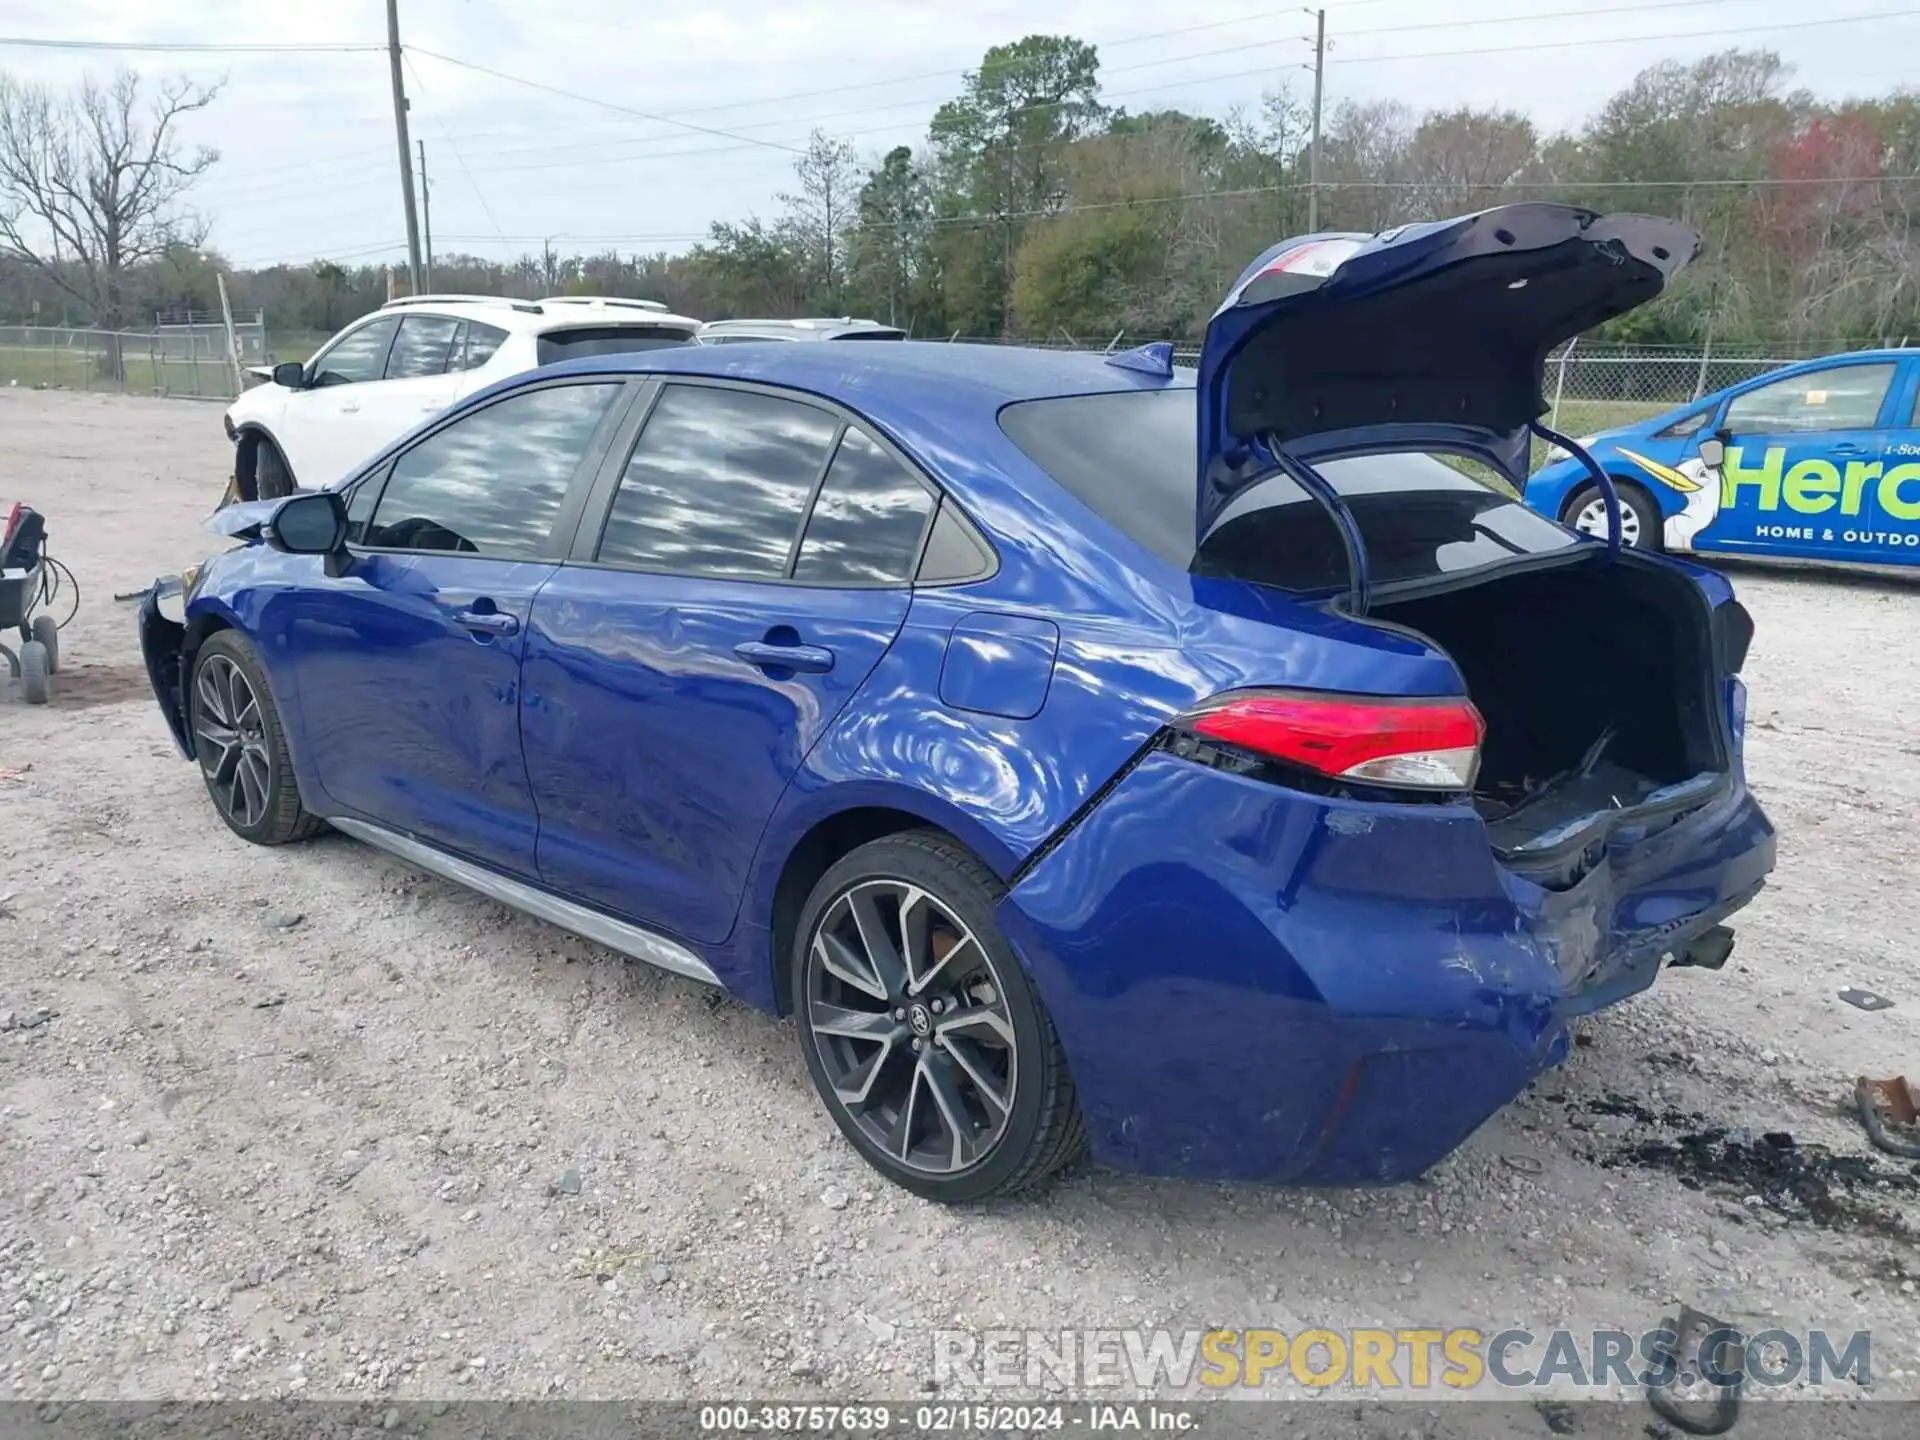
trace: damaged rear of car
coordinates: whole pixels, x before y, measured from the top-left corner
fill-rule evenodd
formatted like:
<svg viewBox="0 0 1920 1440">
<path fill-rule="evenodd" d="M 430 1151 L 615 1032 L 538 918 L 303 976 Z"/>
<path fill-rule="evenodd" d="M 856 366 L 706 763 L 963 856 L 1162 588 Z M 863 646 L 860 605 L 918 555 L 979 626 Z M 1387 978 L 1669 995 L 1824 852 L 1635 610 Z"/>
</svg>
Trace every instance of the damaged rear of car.
<svg viewBox="0 0 1920 1440">
<path fill-rule="evenodd" d="M 1050 1004 L 1075 1060 L 1098 1150 L 1132 1166 L 1314 1183 L 1384 1183 L 1417 1176 L 1569 1049 L 1568 1021 L 1647 987 L 1663 963 L 1719 967 L 1732 945 L 1724 920 L 1752 898 L 1774 865 L 1773 829 L 1744 784 L 1742 667 L 1752 624 L 1718 575 L 1620 547 L 1576 534 L 1527 510 L 1519 499 L 1545 355 L 1553 345 L 1651 297 L 1697 247 L 1692 233 L 1663 220 L 1527 204 L 1373 237 L 1320 236 L 1277 247 L 1252 265 L 1211 325 L 1192 402 L 1173 391 L 1011 406 L 1002 425 L 1039 465 L 1128 536 L 1189 575 L 1193 614 L 1183 648 L 1221 688 L 1174 720 L 1014 888 L 1007 924 L 1060 964 Z M 1299 685 L 1302 637 L 1374 650 L 1364 684 Z M 1097 966 L 1087 936 L 1122 937 L 1133 961 L 1107 991 L 1069 978 Z M 1182 448 L 1191 467 L 1184 496 L 1172 478 Z M 1096 1045 L 1094 1033 L 1134 1035 L 1131 1045 Z"/>
</svg>

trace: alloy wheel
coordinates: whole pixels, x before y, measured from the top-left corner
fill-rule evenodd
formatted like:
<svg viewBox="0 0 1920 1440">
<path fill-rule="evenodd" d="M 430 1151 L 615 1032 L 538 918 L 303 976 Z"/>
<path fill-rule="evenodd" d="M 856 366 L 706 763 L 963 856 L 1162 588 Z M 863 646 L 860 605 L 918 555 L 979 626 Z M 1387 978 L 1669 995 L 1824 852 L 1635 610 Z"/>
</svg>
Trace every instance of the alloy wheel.
<svg viewBox="0 0 1920 1440">
<path fill-rule="evenodd" d="M 1572 527 L 1583 533 L 1606 539 L 1608 535 L 1607 515 L 1604 499 L 1596 497 L 1578 511 Z M 1640 517 L 1635 508 L 1623 502 L 1619 504 L 1622 545 L 1636 547 L 1641 543 L 1641 528 Z"/>
<path fill-rule="evenodd" d="M 949 1176 L 971 1169 L 989 1156 L 1004 1135 L 1013 1106 L 1017 1073 L 1015 1033 L 1002 984 L 987 949 L 949 907 L 923 888 L 903 881 L 872 880 L 851 887 L 822 912 L 809 943 L 803 1018 L 833 1094 L 868 1140 L 898 1164 L 929 1175 Z"/>
<path fill-rule="evenodd" d="M 252 686 L 238 665 L 222 654 L 206 657 L 196 673 L 194 728 L 196 748 L 204 775 L 217 804 L 236 827 L 249 830 L 265 816 L 271 793 L 272 770 L 261 708 Z"/>
</svg>

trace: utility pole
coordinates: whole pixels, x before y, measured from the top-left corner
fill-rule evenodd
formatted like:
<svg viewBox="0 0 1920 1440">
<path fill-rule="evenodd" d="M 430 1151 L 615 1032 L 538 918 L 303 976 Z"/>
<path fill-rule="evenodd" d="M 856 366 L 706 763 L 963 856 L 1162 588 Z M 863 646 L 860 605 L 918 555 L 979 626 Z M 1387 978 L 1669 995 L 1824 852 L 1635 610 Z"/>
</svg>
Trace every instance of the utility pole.
<svg viewBox="0 0 1920 1440">
<path fill-rule="evenodd" d="M 402 54 L 399 36 L 398 0 L 387 0 L 388 45 L 395 124 L 404 201 L 411 291 L 416 294 L 422 293 L 422 256 L 413 185 L 411 148 L 408 135 L 408 104 L 404 91 L 402 75 Z"/>
<path fill-rule="evenodd" d="M 423 141 L 417 141 L 419 164 L 420 203 L 423 238 L 422 293 L 431 292 L 433 256 L 431 238 L 430 199 L 430 188 Z"/>
<path fill-rule="evenodd" d="M 1309 202 L 1308 233 L 1316 233 L 1319 228 L 1319 178 L 1321 153 L 1321 128 L 1325 49 L 1325 10 L 1316 11 L 1316 29 L 1309 179 Z"/>
</svg>

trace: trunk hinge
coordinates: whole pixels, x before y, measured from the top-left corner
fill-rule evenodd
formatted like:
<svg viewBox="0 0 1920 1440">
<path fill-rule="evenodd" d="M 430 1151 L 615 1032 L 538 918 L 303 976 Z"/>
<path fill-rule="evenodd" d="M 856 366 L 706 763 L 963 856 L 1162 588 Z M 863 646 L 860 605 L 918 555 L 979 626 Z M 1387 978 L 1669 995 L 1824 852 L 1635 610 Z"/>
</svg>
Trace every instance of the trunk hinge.
<svg viewBox="0 0 1920 1440">
<path fill-rule="evenodd" d="M 1581 462 L 1601 494 L 1607 518 L 1607 543 L 1610 560 L 1617 556 L 1622 546 L 1621 516 L 1618 492 L 1611 478 L 1586 449 L 1575 441 L 1534 420 L 1528 423 L 1530 431 L 1551 445 L 1556 445 Z"/>
<path fill-rule="evenodd" d="M 1357 618 L 1367 615 L 1370 601 L 1370 576 L 1363 539 L 1343 498 L 1326 479 L 1310 465 L 1291 456 L 1278 441 L 1269 436 L 1263 441 L 1276 467 L 1297 483 L 1331 515 L 1340 534 L 1348 560 L 1349 578 L 1347 612 Z"/>
</svg>

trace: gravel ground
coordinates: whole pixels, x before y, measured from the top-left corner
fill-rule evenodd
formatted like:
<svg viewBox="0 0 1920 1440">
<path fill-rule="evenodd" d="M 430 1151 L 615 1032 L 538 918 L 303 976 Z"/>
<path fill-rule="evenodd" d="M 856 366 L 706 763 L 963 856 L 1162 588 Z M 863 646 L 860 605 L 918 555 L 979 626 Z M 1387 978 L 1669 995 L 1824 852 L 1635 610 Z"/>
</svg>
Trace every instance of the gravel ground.
<svg viewBox="0 0 1920 1440">
<path fill-rule="evenodd" d="M 225 831 L 169 742 L 138 659 L 131 606 L 111 599 L 224 544 L 198 528 L 225 483 L 218 410 L 184 403 L 0 390 L 0 489 L 48 514 L 54 548 L 86 586 L 52 707 L 0 696 L 0 957 L 0 1328 L 0 1397 L 928 1397 L 934 1328 L 1446 1325 L 1649 1328 L 1680 1299 L 1739 1324 L 1874 1330 L 1874 1394 L 1920 1398 L 1916 1167 L 1877 1162 L 1844 1106 L 1854 1075 L 1920 1074 L 1915 1035 L 1920 679 L 1910 656 L 1918 590 L 1900 582 L 1746 573 L 1735 578 L 1759 625 L 1751 662 L 1750 775 L 1782 833 L 1777 880 L 1737 922 L 1741 943 L 1724 972 L 1673 971 L 1648 995 L 1588 1023 L 1569 1066 L 1545 1078 L 1421 1184 L 1384 1191 L 1287 1191 L 1155 1182 L 1085 1168 L 1028 1202 L 968 1214 L 945 1211 L 875 1182 L 811 1095 L 790 1027 L 470 895 L 335 835 L 273 852 L 247 847 Z M 1507 1405 L 1500 1427 L 1531 1436 L 1555 1429 L 1534 1405 Z M 1849 985 L 1891 996 L 1894 1009 L 1864 1014 L 1836 998 Z M 1450 1425 L 1438 1408 L 1407 1409 L 1412 1434 Z M 1649 1417 L 1620 1405 L 1623 1435 Z"/>
</svg>

